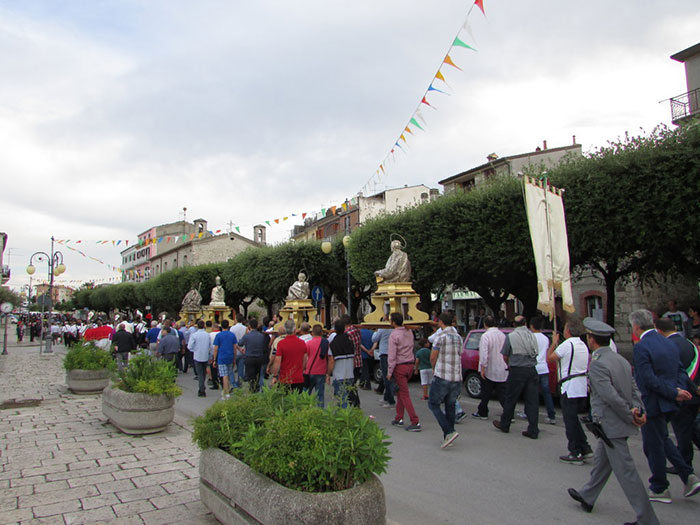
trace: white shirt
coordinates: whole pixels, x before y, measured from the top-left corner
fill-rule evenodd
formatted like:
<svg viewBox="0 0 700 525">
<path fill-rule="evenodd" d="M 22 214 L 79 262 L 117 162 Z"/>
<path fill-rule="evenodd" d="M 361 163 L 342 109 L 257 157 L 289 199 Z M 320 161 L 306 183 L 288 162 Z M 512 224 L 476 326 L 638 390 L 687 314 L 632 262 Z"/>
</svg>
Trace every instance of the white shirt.
<svg viewBox="0 0 700 525">
<path fill-rule="evenodd" d="M 247 327 L 242 323 L 237 323 L 232 326 L 229 329 L 236 337 L 237 342 L 240 342 L 244 335 L 245 335 L 247 331 Z"/>
<path fill-rule="evenodd" d="M 538 374 L 547 374 L 549 371 L 548 365 L 546 360 L 546 356 L 550 343 L 548 337 L 544 334 L 540 332 L 535 332 L 534 334 L 538 344 L 539 349 L 537 359 L 536 370 Z"/>
<path fill-rule="evenodd" d="M 479 342 L 479 368 L 484 370 L 486 378 L 494 382 L 505 382 L 508 375 L 507 366 L 501 353 L 506 338 L 505 334 L 496 327 L 489 327 L 483 334 Z"/>
<path fill-rule="evenodd" d="M 560 380 L 569 376 L 588 372 L 589 356 L 588 348 L 579 337 L 571 337 L 563 342 L 556 348 L 555 352 L 559 359 L 559 378 Z M 588 392 L 586 376 L 581 376 L 563 382 L 561 386 L 561 394 L 567 394 L 567 398 L 577 398 L 586 397 Z"/>
<path fill-rule="evenodd" d="M 300 339 L 305 342 L 305 343 L 309 341 L 313 338 L 312 334 L 308 333 L 310 334 L 305 334 L 298 336 L 299 338 Z"/>
<path fill-rule="evenodd" d="M 340 359 L 335 359 L 332 374 L 332 378 L 339 381 L 354 378 L 354 360 L 352 355 L 344 356 Z M 332 356 L 332 352 L 329 347 L 328 355 Z"/>
</svg>

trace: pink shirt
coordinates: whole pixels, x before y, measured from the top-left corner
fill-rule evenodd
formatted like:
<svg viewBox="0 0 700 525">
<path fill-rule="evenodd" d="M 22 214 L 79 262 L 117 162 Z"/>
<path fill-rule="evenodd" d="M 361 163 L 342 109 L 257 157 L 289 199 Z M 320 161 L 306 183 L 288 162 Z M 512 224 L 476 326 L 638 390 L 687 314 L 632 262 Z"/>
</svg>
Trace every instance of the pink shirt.
<svg viewBox="0 0 700 525">
<path fill-rule="evenodd" d="M 394 329 L 391 334 L 389 339 L 388 354 L 388 370 L 387 375 L 392 376 L 396 365 L 404 363 L 414 363 L 415 359 L 413 351 L 414 347 L 414 339 L 412 331 L 402 326 Z"/>
<path fill-rule="evenodd" d="M 479 343 L 479 369 L 484 370 L 486 378 L 495 382 L 502 382 L 506 381 L 508 373 L 506 364 L 501 353 L 502 348 L 506 338 L 505 334 L 495 327 L 489 327 L 482 336 Z"/>
</svg>

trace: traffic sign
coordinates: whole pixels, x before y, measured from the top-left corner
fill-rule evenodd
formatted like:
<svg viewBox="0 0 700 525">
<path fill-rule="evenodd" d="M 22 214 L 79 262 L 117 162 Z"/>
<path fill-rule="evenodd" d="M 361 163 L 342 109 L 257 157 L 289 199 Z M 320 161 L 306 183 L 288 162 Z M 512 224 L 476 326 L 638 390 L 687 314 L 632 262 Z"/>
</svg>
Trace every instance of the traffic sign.
<svg viewBox="0 0 700 525">
<path fill-rule="evenodd" d="M 312 290 L 311 296 L 316 303 L 318 303 L 323 300 L 324 295 L 323 293 L 323 289 L 319 286 L 314 286 Z"/>
</svg>

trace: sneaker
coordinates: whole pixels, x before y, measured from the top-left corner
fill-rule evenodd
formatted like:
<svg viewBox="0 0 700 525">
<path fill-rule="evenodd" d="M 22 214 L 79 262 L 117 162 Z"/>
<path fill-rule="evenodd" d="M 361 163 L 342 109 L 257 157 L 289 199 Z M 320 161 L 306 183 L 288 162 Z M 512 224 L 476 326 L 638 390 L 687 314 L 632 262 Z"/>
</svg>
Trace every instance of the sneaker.
<svg viewBox="0 0 700 525">
<path fill-rule="evenodd" d="M 700 479 L 694 474 L 690 474 L 686 483 L 684 487 L 684 497 L 690 497 L 696 495 L 700 490 Z"/>
<path fill-rule="evenodd" d="M 582 465 L 584 464 L 583 459 L 581 455 L 575 455 L 571 453 L 566 454 L 568 455 L 560 456 L 559 458 L 562 462 L 574 465 Z"/>
<path fill-rule="evenodd" d="M 555 419 L 553 418 L 545 418 L 544 422 L 547 424 L 551 425 L 555 425 L 556 423 Z"/>
<path fill-rule="evenodd" d="M 527 420 L 527 416 L 524 411 L 518 411 L 516 415 L 517 418 L 523 420 Z"/>
<path fill-rule="evenodd" d="M 403 426 L 404 424 L 403 419 L 399 419 L 401 420 L 392 420 L 391 424 L 395 426 Z"/>
<path fill-rule="evenodd" d="M 452 432 L 446 436 L 442 444 L 441 443 L 441 448 L 443 449 L 451 445 L 459 435 L 457 432 Z"/>
<path fill-rule="evenodd" d="M 455 416 L 455 422 L 459 424 L 463 422 L 466 418 L 467 416 L 466 412 L 461 412 Z"/>
<path fill-rule="evenodd" d="M 657 493 L 649 489 L 648 494 L 650 502 L 657 502 L 661 503 L 668 504 L 672 503 L 672 501 L 669 490 L 667 489 L 660 493 Z"/>
<path fill-rule="evenodd" d="M 379 406 L 385 408 L 394 408 L 396 403 L 392 404 L 385 401 L 381 401 Z"/>
<path fill-rule="evenodd" d="M 414 424 L 407 426 L 405 430 L 411 432 L 420 432 L 422 429 L 420 423 L 416 423 L 418 424 L 412 425 Z"/>
<path fill-rule="evenodd" d="M 471 417 L 475 419 L 482 420 L 488 420 L 488 416 L 483 416 L 481 415 L 477 412 L 471 414 Z"/>
<path fill-rule="evenodd" d="M 594 457 L 594 452 L 590 449 L 587 450 L 581 453 L 581 457 L 585 460 L 590 459 Z"/>
</svg>

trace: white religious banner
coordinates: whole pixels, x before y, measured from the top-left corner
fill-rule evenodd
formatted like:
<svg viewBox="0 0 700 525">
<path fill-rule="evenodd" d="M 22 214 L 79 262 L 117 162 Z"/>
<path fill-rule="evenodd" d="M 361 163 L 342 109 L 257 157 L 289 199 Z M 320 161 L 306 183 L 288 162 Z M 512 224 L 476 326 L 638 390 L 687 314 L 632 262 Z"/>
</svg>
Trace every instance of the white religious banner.
<svg viewBox="0 0 700 525">
<path fill-rule="evenodd" d="M 538 286 L 538 309 L 552 318 L 555 316 L 555 290 L 561 294 L 563 309 L 568 312 L 575 312 L 571 283 L 567 231 L 561 190 L 550 185 L 546 181 L 539 181 L 525 176 L 524 183 L 524 191 L 526 210 L 536 266 Z"/>
</svg>

